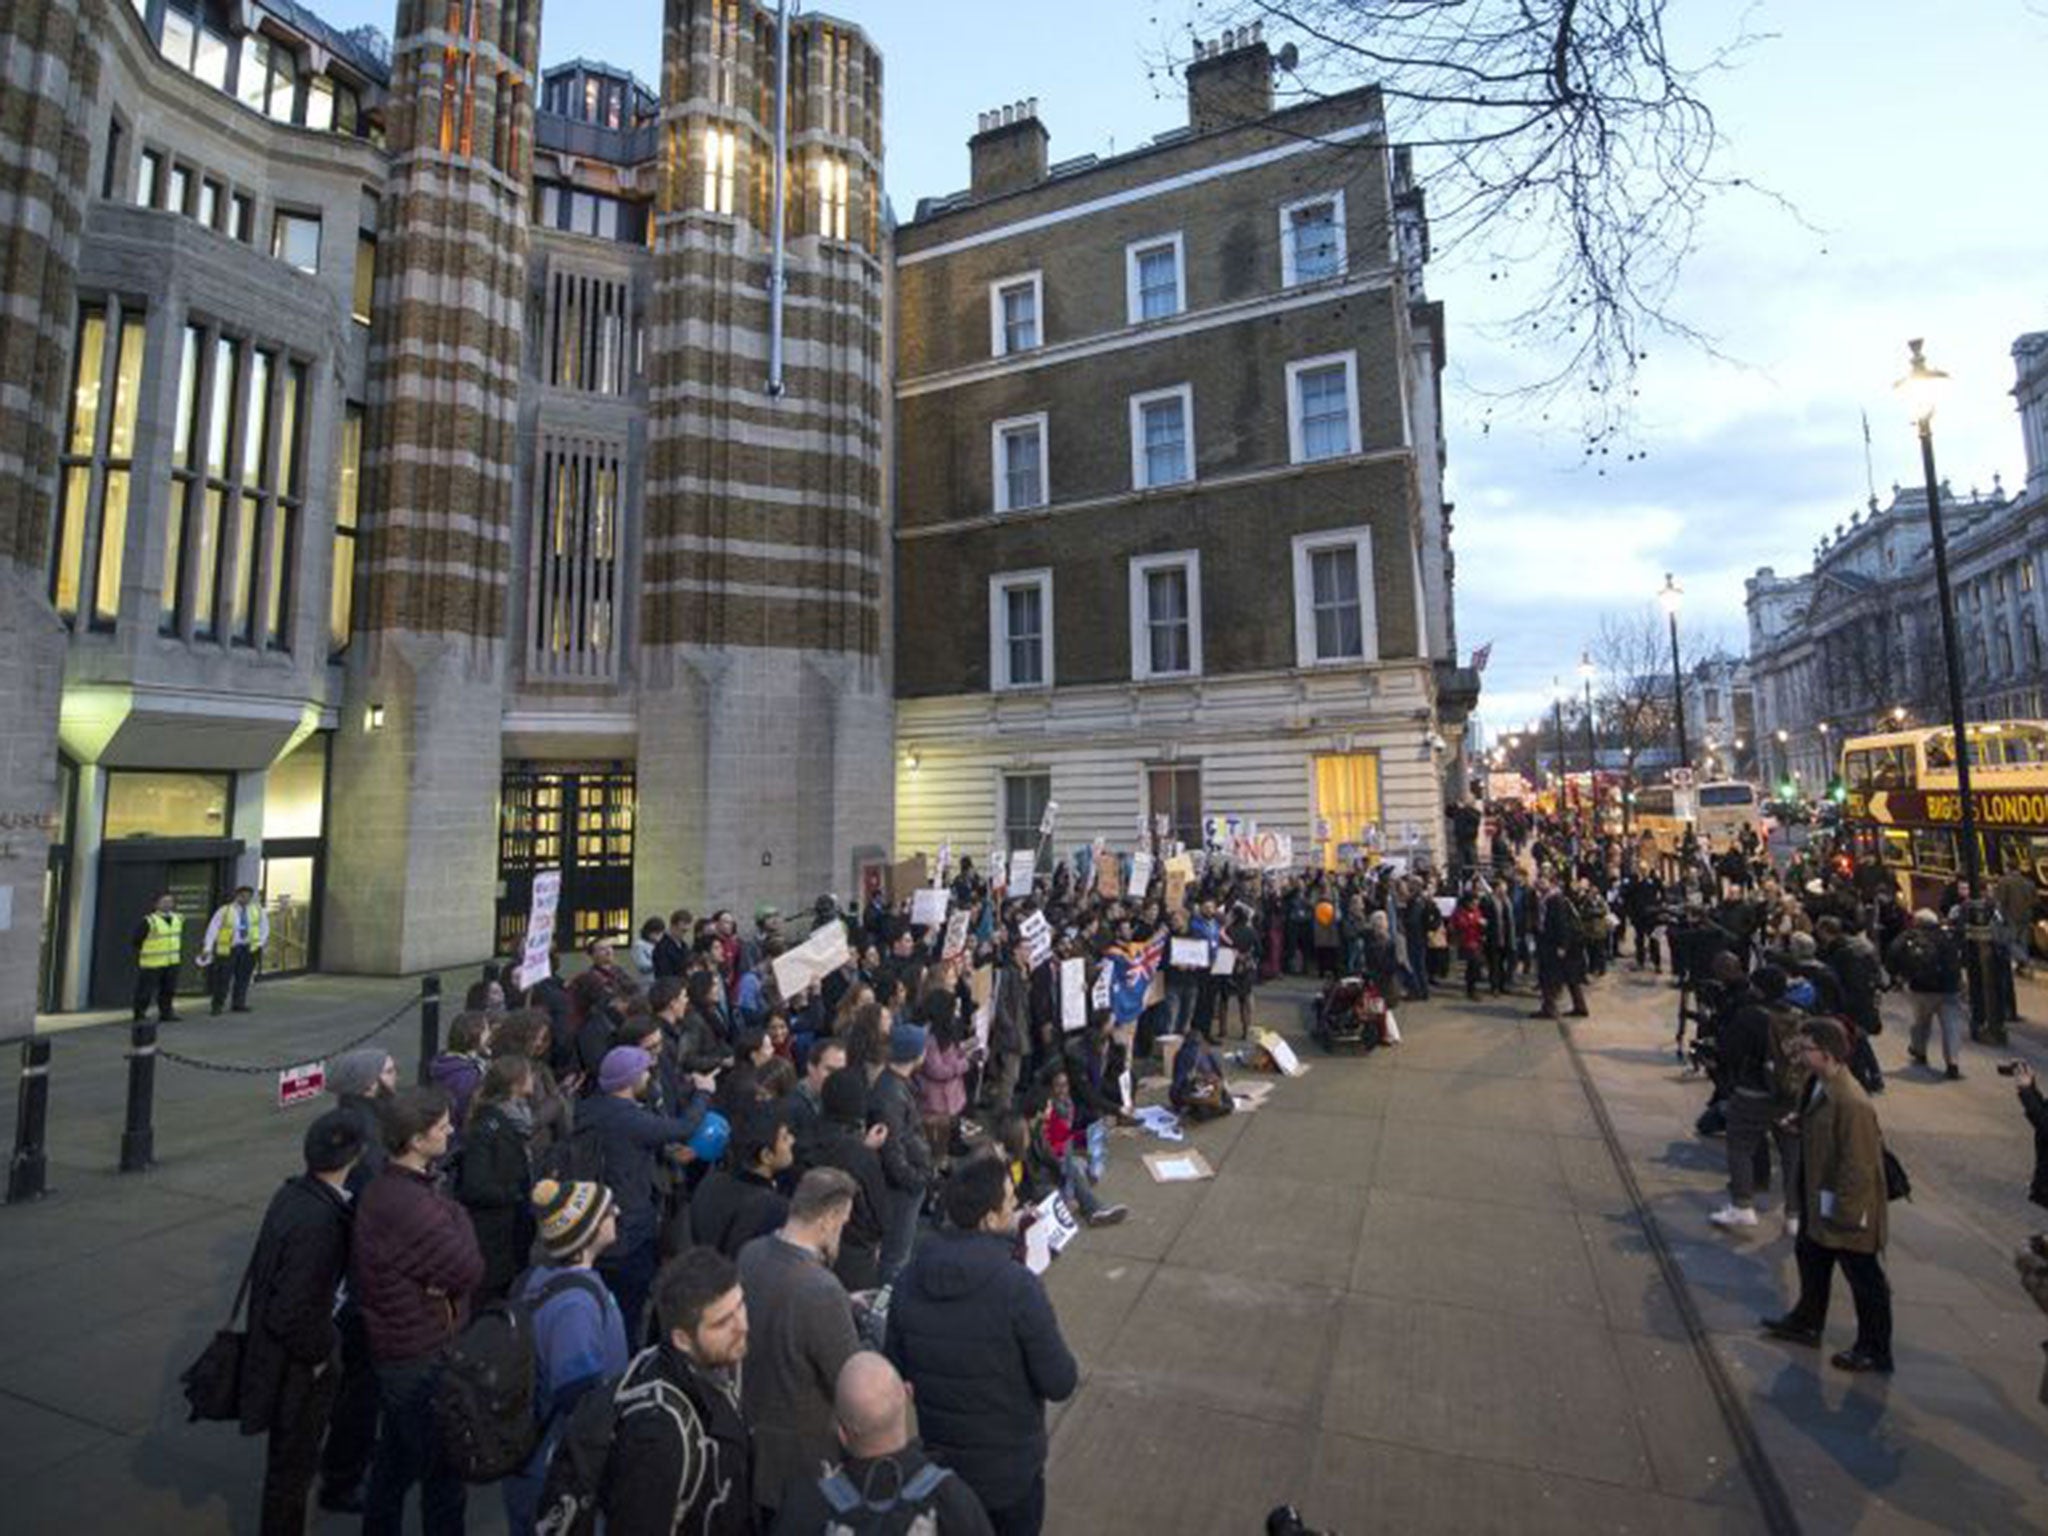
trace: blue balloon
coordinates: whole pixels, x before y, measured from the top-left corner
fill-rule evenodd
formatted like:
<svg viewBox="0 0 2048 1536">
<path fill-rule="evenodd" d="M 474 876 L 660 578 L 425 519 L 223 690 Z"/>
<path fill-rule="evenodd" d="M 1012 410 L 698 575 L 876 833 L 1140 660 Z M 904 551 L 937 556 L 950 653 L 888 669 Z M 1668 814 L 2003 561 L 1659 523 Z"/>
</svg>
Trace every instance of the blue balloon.
<svg viewBox="0 0 2048 1536">
<path fill-rule="evenodd" d="M 727 1118 L 719 1111 L 707 1111 L 702 1122 L 687 1144 L 697 1159 L 707 1164 L 716 1162 L 721 1158 L 731 1139 L 731 1127 Z"/>
</svg>

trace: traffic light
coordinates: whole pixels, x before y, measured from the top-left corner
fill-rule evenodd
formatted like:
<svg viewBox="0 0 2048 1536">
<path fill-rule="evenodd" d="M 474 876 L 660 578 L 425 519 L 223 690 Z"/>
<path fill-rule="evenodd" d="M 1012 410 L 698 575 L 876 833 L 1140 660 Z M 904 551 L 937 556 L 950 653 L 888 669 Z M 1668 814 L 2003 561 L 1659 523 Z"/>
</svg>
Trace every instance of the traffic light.
<svg viewBox="0 0 2048 1536">
<path fill-rule="evenodd" d="M 1789 778 L 1781 781 L 1778 787 L 1780 800 L 1790 801 L 1795 797 L 1796 791 L 1795 786 Z"/>
<path fill-rule="evenodd" d="M 1829 798 L 1836 803 L 1840 804 L 1846 801 L 1846 786 L 1840 778 L 1836 777 L 1829 781 L 1827 793 Z"/>
</svg>

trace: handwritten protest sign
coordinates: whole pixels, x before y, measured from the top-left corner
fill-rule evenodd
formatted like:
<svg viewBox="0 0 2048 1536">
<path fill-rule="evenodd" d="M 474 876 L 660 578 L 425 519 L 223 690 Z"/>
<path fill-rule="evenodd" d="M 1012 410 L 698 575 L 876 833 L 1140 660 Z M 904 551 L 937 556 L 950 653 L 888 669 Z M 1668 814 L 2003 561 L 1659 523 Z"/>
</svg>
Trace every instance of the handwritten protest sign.
<svg viewBox="0 0 2048 1536">
<path fill-rule="evenodd" d="M 925 887 L 914 891 L 912 898 L 911 923 L 915 927 L 936 928 L 945 921 L 950 901 L 950 893 L 943 887 Z"/>
<path fill-rule="evenodd" d="M 1210 967 L 1211 960 L 1207 941 L 1203 939 L 1174 937 L 1171 942 L 1169 965 L 1174 969 L 1207 971 Z"/>
<path fill-rule="evenodd" d="M 522 949 L 522 960 L 514 975 L 515 984 L 522 989 L 530 988 L 549 973 L 551 952 L 561 885 L 560 869 L 539 871 L 534 877 L 529 921 Z"/>
<path fill-rule="evenodd" d="M 1122 894 L 1120 855 L 1104 850 L 1096 852 L 1094 859 L 1094 874 L 1096 894 L 1104 900 L 1117 900 Z"/>
<path fill-rule="evenodd" d="M 1154 868 L 1154 860 L 1152 854 L 1141 851 L 1133 855 L 1130 884 L 1130 891 L 1133 896 L 1141 898 L 1148 892 L 1152 879 Z"/>
<path fill-rule="evenodd" d="M 949 919 L 941 952 L 942 958 L 953 959 L 964 953 L 967 947 L 969 914 L 964 908 L 954 912 Z"/>
<path fill-rule="evenodd" d="M 1051 957 L 1053 939 L 1050 925 L 1042 913 L 1034 911 L 1027 914 L 1018 927 L 1020 934 L 1026 943 L 1028 964 L 1034 969 Z"/>
<path fill-rule="evenodd" d="M 1016 850 L 1010 855 L 1008 889 L 1011 893 L 1022 897 L 1030 892 L 1036 868 L 1036 849 Z"/>
<path fill-rule="evenodd" d="M 826 921 L 801 945 L 776 958 L 772 963 L 778 990 L 785 1002 L 844 965 L 849 957 L 845 925 L 835 918 Z"/>
<path fill-rule="evenodd" d="M 1087 1021 L 1085 961 L 1078 957 L 1061 961 L 1060 972 L 1062 1027 L 1070 1032 L 1083 1028 Z"/>
</svg>

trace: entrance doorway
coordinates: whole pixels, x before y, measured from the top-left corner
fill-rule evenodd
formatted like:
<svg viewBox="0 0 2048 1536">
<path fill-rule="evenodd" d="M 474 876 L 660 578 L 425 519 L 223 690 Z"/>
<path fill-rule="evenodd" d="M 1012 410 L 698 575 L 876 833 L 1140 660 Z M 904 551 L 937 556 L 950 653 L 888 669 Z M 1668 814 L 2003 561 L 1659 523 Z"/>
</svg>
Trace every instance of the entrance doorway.
<svg viewBox="0 0 2048 1536">
<path fill-rule="evenodd" d="M 556 929 L 563 949 L 579 948 L 600 936 L 629 939 L 633 931 L 632 888 L 636 795 L 634 771 L 625 764 L 542 766 L 529 763 L 508 768 L 502 779 L 496 953 L 517 954 L 523 940 L 530 910 L 534 875 L 551 868 L 563 874 Z"/>
<path fill-rule="evenodd" d="M 238 839 L 132 839 L 103 846 L 95 927 L 90 1003 L 97 1007 L 125 1007 L 131 1002 L 137 973 L 134 931 L 162 892 L 170 891 L 183 918 L 183 959 L 177 986 L 181 996 L 205 991 L 205 972 L 196 962 L 208 920 L 232 887 L 234 863 L 244 847 Z"/>
</svg>

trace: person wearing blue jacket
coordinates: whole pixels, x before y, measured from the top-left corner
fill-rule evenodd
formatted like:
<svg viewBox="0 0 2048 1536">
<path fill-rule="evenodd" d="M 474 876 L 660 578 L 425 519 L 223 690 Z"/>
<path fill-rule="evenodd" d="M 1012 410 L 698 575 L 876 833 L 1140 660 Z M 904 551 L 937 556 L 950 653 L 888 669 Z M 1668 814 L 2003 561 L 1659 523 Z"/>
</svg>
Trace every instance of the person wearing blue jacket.
<svg viewBox="0 0 2048 1536">
<path fill-rule="evenodd" d="M 921 1244 L 893 1291 L 886 1351 L 915 1392 L 920 1431 L 929 1454 L 975 1490 L 998 1536 L 1037 1536 L 1044 1522 L 1047 1443 L 1044 1404 L 1067 1399 L 1077 1387 L 1078 1369 L 1040 1280 L 1013 1257 L 1017 1209 L 1014 1186 L 1001 1159 L 977 1156 L 961 1164 L 947 1180 L 942 1200 L 949 1227 Z"/>
<path fill-rule="evenodd" d="M 618 1201 L 618 1241 L 596 1265 L 625 1317 L 629 1340 L 637 1338 L 656 1267 L 660 1218 L 655 1189 L 655 1158 L 665 1151 L 681 1163 L 694 1159 L 688 1144 L 704 1124 L 710 1105 L 710 1080 L 698 1074 L 687 1080 L 693 1092 L 672 1117 L 653 1112 L 642 1102 L 651 1076 L 654 1058 L 636 1046 L 616 1046 L 603 1057 L 598 1076 L 598 1093 L 578 1106 L 576 1141 L 594 1141 L 599 1153 L 597 1170 Z"/>
</svg>

